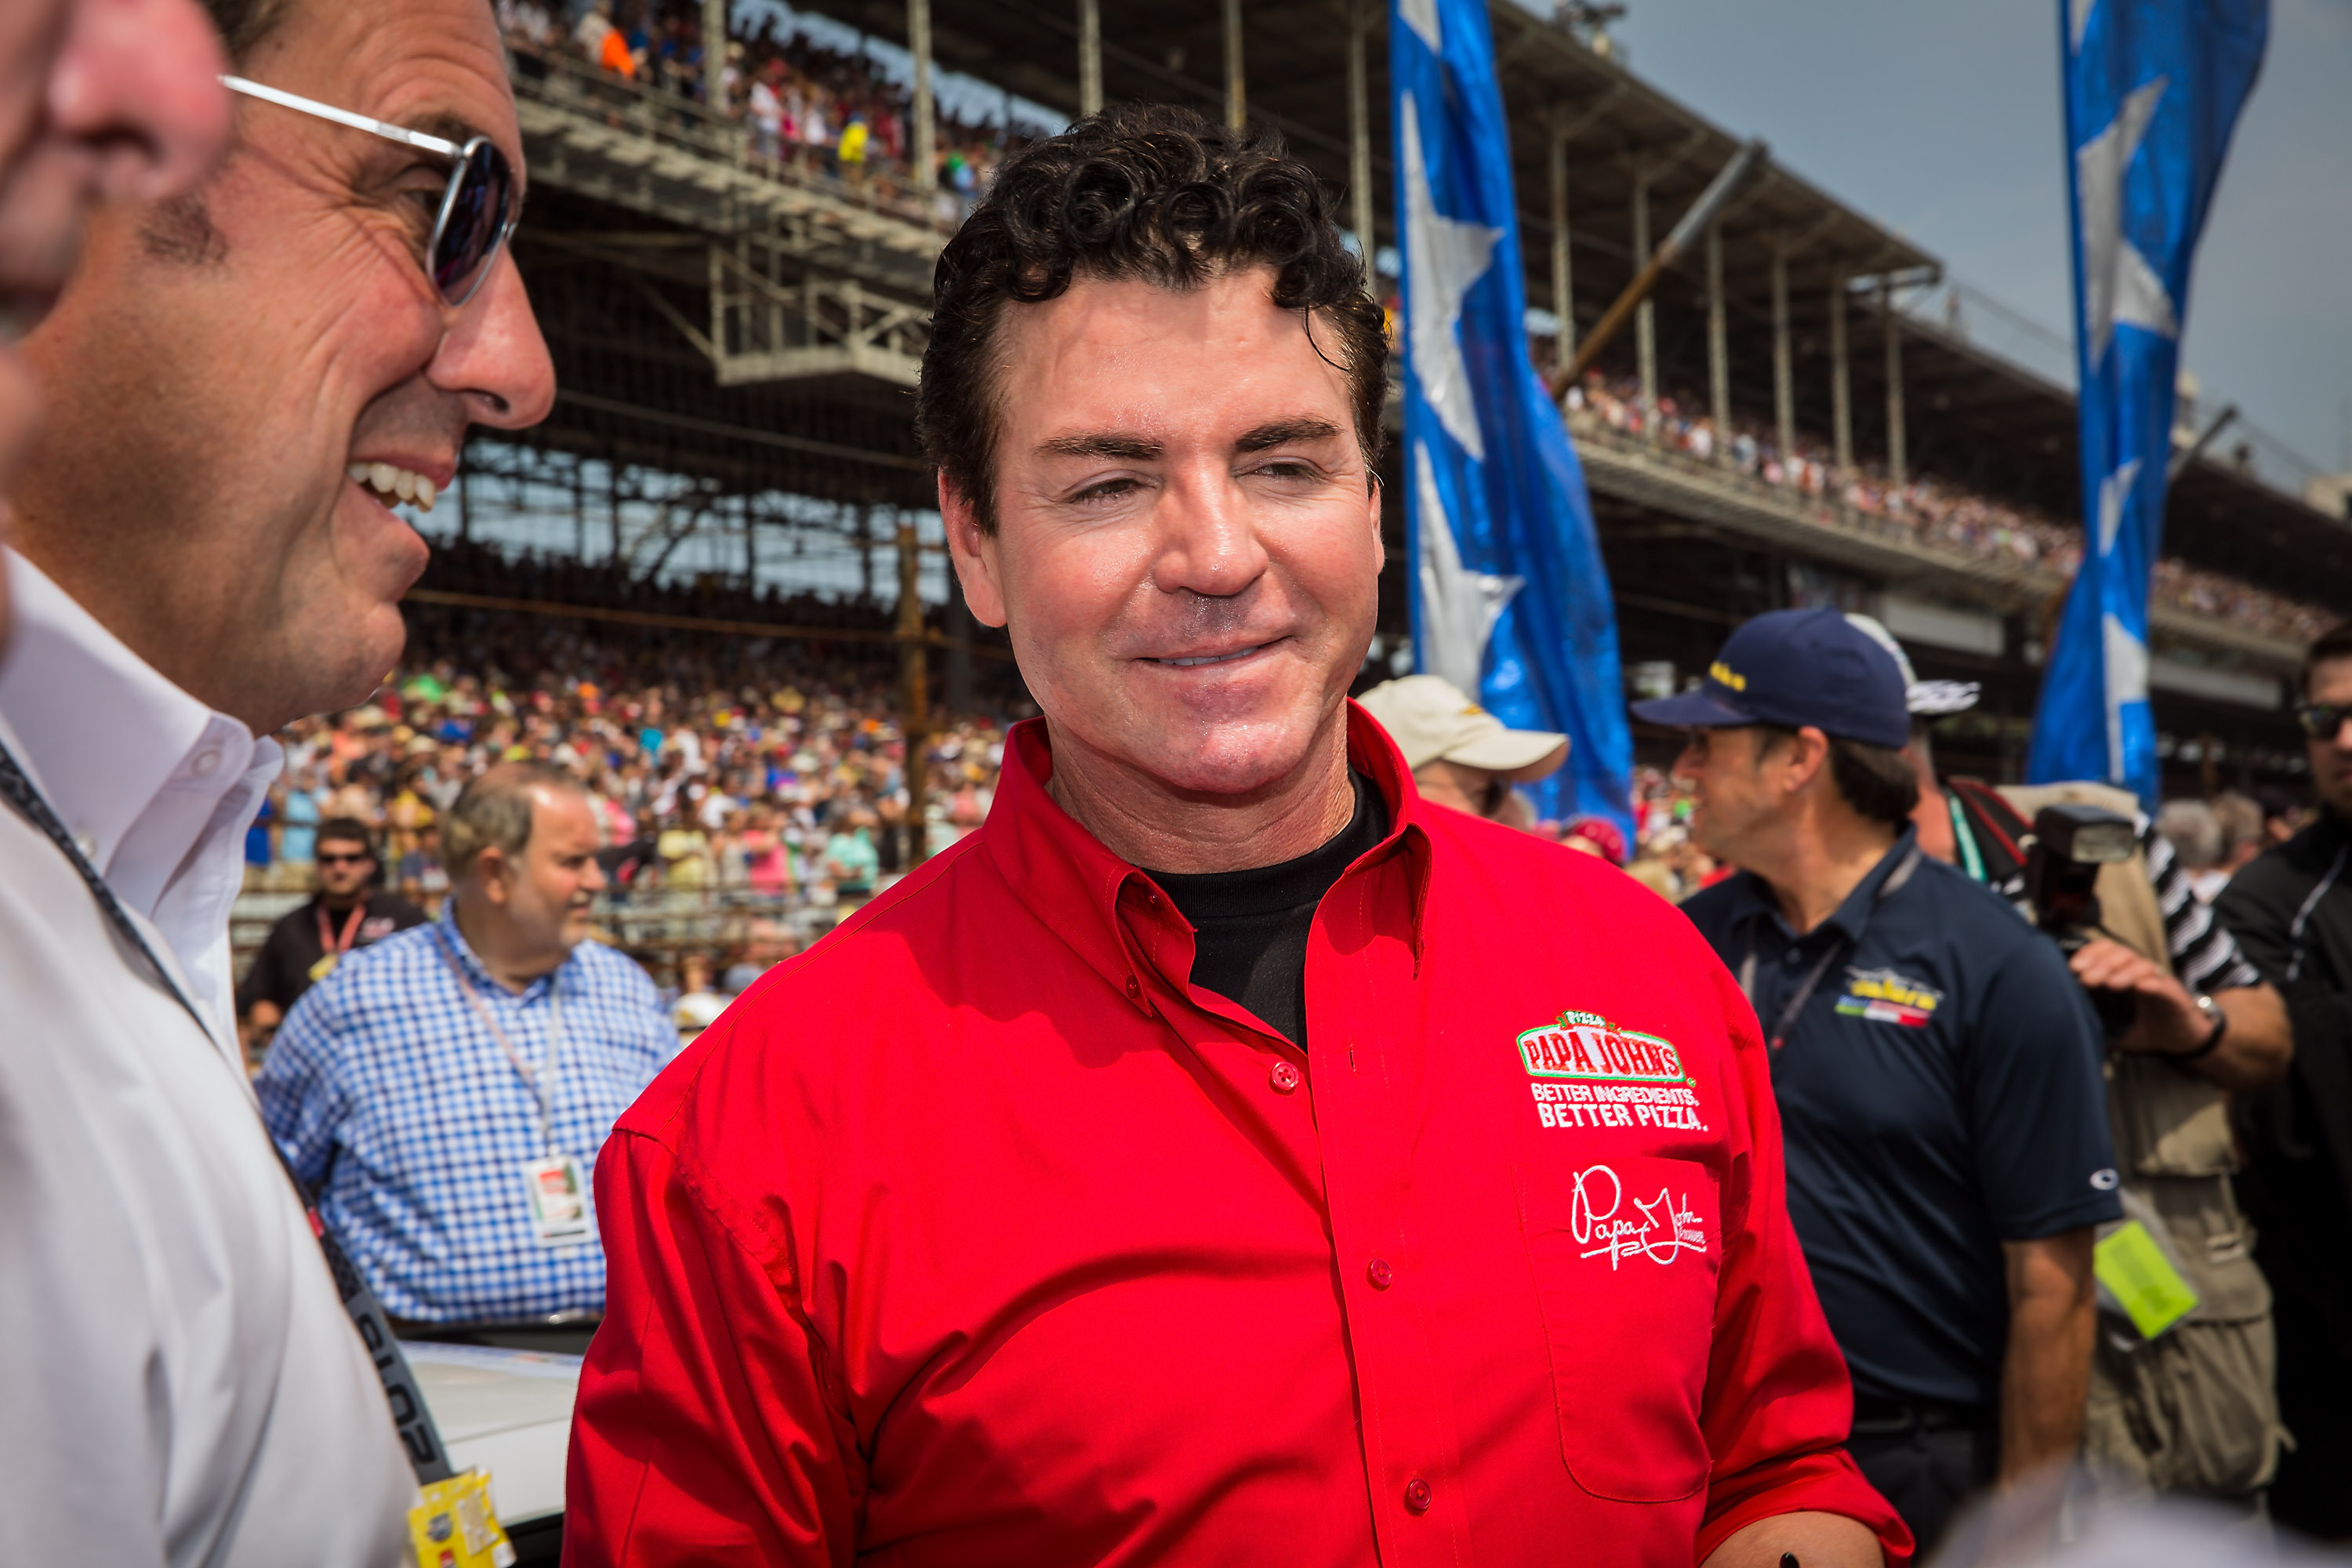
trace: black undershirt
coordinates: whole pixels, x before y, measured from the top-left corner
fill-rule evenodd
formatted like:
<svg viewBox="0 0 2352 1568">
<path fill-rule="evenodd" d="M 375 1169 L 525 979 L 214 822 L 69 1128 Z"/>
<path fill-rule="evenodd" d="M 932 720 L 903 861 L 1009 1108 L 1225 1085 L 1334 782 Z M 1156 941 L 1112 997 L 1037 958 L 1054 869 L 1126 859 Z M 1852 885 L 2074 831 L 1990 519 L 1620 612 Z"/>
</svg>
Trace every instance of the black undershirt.
<svg viewBox="0 0 2352 1568">
<path fill-rule="evenodd" d="M 1386 803 L 1367 779 L 1350 770 L 1356 802 L 1350 822 L 1337 836 L 1308 854 L 1275 865 L 1221 873 L 1192 874 L 1148 872 L 1198 932 L 1191 983 L 1234 1001 L 1304 1050 L 1307 1046 L 1305 960 L 1313 918 L 1322 898 L 1352 863 L 1389 836 Z"/>
</svg>

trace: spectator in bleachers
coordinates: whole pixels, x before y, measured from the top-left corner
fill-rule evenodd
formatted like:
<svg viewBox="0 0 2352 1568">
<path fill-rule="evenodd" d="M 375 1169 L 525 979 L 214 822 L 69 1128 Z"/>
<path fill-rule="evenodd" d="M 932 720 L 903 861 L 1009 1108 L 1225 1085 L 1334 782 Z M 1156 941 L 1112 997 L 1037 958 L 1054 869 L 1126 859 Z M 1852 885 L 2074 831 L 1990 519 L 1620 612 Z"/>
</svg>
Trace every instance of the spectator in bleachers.
<svg viewBox="0 0 2352 1568">
<path fill-rule="evenodd" d="M 585 791 L 569 773 L 541 762 L 494 767 L 459 795 L 444 827 L 455 892 L 436 922 L 392 936 L 341 963 L 291 1009 L 256 1085 L 268 1127 L 356 1264 L 394 1317 L 435 1324 L 515 1321 L 602 1310 L 604 1258 L 588 1206 L 588 1173 L 614 1122 L 674 1050 L 675 1033 L 644 970 L 588 936 L 588 902 L 604 883 L 595 858 L 603 829 Z"/>
<path fill-rule="evenodd" d="M 1841 502 L 1854 511 L 1904 525 L 1923 542 L 1993 558 L 2040 565 L 2057 575 L 2071 576 L 2081 558 L 2081 528 L 1965 490 L 1938 477 L 1923 475 L 1898 489 L 1871 462 L 1839 476 L 1827 446 L 1800 435 L 1796 452 L 1780 452 L 1773 437 L 1762 430 L 1740 429 L 1727 447 L 1735 471 L 1762 483 Z M 2305 643 L 2334 622 L 2334 614 L 2166 557 L 2154 568 L 2153 600 L 2200 616 L 2227 619 L 2283 639 Z M 1603 429 L 1649 438 L 1659 447 L 1711 462 L 1721 439 L 1709 418 L 1684 415 L 1694 400 L 1661 395 L 1653 416 L 1643 411 L 1636 384 L 1628 377 L 1612 381 L 1596 369 L 1567 395 L 1567 410 L 1572 432 L 1588 438 Z"/>
</svg>

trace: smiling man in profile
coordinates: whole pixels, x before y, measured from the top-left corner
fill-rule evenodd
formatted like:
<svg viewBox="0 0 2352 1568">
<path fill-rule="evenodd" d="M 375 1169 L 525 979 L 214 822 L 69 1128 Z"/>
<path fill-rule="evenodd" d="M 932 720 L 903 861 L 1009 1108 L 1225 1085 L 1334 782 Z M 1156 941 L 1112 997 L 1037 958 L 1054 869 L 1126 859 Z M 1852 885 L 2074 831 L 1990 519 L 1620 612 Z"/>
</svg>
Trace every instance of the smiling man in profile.
<svg viewBox="0 0 2352 1568">
<path fill-rule="evenodd" d="M 1380 563 L 1381 321 L 1309 172 L 1274 143 L 1165 109 L 1097 115 L 1013 158 L 940 261 L 919 412 L 959 574 L 975 615 L 1005 626 L 1045 717 L 1014 731 L 989 823 L 750 991 L 622 1118 L 596 1171 L 609 1307 L 583 1373 L 567 1494 L 571 1561 L 971 1563 L 1579 1561 L 1845 1568 L 1905 1553 L 1908 1537 L 1841 1451 L 1849 1395 L 1787 1220 L 1768 1076 L 1752 1019 L 1721 968 L 1675 911 L 1592 859 L 1420 801 L 1401 755 L 1344 694 L 1372 635 Z"/>
<path fill-rule="evenodd" d="M 0 815 L 0 1562 L 369 1568 L 411 1560 L 404 1515 L 432 1446 L 412 1423 L 406 1458 L 377 1364 L 347 1315 L 305 1207 L 261 1127 L 235 1035 L 227 916 L 241 882 L 243 836 L 280 763 L 271 731 L 301 716 L 360 702 L 396 658 L 405 637 L 397 601 L 425 563 L 425 543 L 350 468 L 373 463 L 445 479 L 468 423 L 530 425 L 552 401 L 552 371 L 503 237 L 520 194 L 520 140 L 495 19 L 486 0 L 207 0 L 211 21 L 111 2 L 89 6 L 217 95 L 223 63 L 248 82 L 233 113 L 219 94 L 207 153 L 235 127 L 218 167 L 97 214 L 56 309 L 23 345 L 48 417 L 16 485 L 14 548 L 0 553 L 16 616 L 0 689 L 15 809 Z M 436 222 L 446 209 L 490 222 Z"/>
</svg>

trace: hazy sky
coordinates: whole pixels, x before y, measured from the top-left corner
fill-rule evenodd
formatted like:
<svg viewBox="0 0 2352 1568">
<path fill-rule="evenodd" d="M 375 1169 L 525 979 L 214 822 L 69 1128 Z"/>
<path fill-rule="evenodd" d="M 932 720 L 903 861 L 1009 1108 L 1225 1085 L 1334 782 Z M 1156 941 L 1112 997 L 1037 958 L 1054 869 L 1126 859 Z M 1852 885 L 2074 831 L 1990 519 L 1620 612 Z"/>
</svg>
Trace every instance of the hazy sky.
<svg viewBox="0 0 2352 1568">
<path fill-rule="evenodd" d="M 1940 257 L 1957 278 L 2063 334 L 2070 313 L 2055 0 L 1633 0 L 1616 30 L 1633 70 L 1736 134 L 1765 136 L 1782 163 Z M 2271 41 L 2262 75 L 2239 125 L 2193 275 L 2183 353 L 2212 409 L 2226 396 L 2264 430 L 2324 468 L 2352 468 L 2347 406 L 2352 396 L 2352 0 L 2273 0 Z M 2289 477 L 2265 452 L 2265 472 Z"/>
</svg>

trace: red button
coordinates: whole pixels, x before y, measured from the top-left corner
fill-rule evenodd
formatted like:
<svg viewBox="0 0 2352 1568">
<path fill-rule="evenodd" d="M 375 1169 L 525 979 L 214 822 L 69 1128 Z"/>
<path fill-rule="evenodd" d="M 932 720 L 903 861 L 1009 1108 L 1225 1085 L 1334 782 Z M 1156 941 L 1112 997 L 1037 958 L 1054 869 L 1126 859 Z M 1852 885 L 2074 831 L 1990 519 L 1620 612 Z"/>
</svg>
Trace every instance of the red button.
<svg viewBox="0 0 2352 1568">
<path fill-rule="evenodd" d="M 1394 1274 L 1391 1266 L 1383 1259 L 1374 1258 L 1369 1263 L 1367 1272 L 1370 1283 L 1376 1289 L 1386 1290 L 1393 1283 Z"/>
<path fill-rule="evenodd" d="M 1296 1091 L 1302 1080 L 1302 1075 L 1297 1068 L 1287 1060 L 1277 1060 L 1271 1069 L 1270 1079 L 1272 1086 L 1277 1092 L 1286 1095 Z"/>
<path fill-rule="evenodd" d="M 1425 1513 L 1431 1508 L 1433 1500 L 1432 1488 L 1426 1480 L 1416 1478 L 1409 1482 L 1404 1489 L 1403 1500 L 1409 1510 L 1416 1514 Z"/>
<path fill-rule="evenodd" d="M 1129 974 L 1126 981 L 1126 993 L 1131 999 L 1139 997 L 1140 986 L 1139 980 L 1135 975 Z"/>
</svg>

